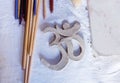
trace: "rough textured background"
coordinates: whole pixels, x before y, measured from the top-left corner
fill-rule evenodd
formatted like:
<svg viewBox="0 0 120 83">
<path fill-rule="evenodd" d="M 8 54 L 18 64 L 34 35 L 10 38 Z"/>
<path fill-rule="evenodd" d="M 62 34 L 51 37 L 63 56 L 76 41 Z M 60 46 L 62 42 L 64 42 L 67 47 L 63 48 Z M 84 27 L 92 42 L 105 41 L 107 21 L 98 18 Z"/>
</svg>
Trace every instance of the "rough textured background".
<svg viewBox="0 0 120 83">
<path fill-rule="evenodd" d="M 120 54 L 120 37 L 119 39 L 120 35 L 120 15 L 119 17 L 120 9 L 120 1 L 118 0 L 89 0 L 89 9 L 90 17 L 90 21 L 92 36 L 93 46 L 95 49 L 97 51 L 102 54 L 107 55 L 113 55 L 117 54 L 116 55 Z"/>
<path fill-rule="evenodd" d="M 120 7 L 120 1 L 118 0 L 88 0 L 89 10 L 90 21 L 90 25 L 92 37 L 92 42 L 94 49 L 97 52 L 93 52 L 93 56 L 95 57 L 93 61 L 94 62 L 93 64 L 95 69 L 94 71 L 94 75 L 93 79 L 95 79 L 98 81 L 95 83 L 119 83 L 120 81 L 119 76 L 120 78 L 120 56 L 119 58 L 120 50 L 119 52 L 120 46 L 120 37 L 119 39 L 120 33 L 120 27 L 119 23 L 120 19 L 119 13 Z"/>
<path fill-rule="evenodd" d="M 47 19 L 45 20 L 42 19 L 42 15 L 40 15 L 40 21 L 37 33 L 36 40 L 35 48 L 32 67 L 31 78 L 30 83 L 119 83 L 120 81 L 119 76 L 120 78 L 120 68 L 119 63 L 120 65 L 120 59 L 118 55 L 110 56 L 98 56 L 97 54 L 93 54 L 92 50 L 90 47 L 90 34 L 89 27 L 88 12 L 86 9 L 87 4 L 86 0 L 82 0 L 82 4 L 80 8 L 74 9 L 70 0 L 55 0 L 55 12 L 51 15 L 49 11 L 47 13 Z M 24 23 L 21 25 L 19 25 L 17 20 L 14 19 L 14 0 L 0 0 L 0 83 L 23 83 L 23 72 L 21 69 L 21 62 L 23 43 Z M 40 25 L 46 22 L 52 23 L 56 22 L 60 24 L 64 19 L 69 20 L 70 23 L 74 21 L 74 20 L 78 20 L 81 24 L 81 34 L 83 34 L 83 37 L 85 41 L 86 47 L 86 52 L 84 56 L 81 61 L 76 62 L 72 61 L 69 61 L 69 63 L 63 70 L 59 71 L 54 71 L 49 69 L 42 64 L 39 59 L 40 53 L 44 54 L 47 58 L 53 58 L 57 56 L 58 50 L 54 47 L 49 47 L 48 44 L 48 38 L 49 34 L 42 34 L 44 33 L 40 31 Z M 49 49 L 52 48 L 53 50 Z"/>
</svg>

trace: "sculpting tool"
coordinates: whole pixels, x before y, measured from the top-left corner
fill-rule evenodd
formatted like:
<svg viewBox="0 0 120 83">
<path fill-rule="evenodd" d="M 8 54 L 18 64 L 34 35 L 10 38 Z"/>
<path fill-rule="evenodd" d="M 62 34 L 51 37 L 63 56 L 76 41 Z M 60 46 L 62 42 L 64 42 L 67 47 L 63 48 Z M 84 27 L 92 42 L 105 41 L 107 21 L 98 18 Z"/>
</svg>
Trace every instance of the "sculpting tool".
<svg viewBox="0 0 120 83">
<path fill-rule="evenodd" d="M 28 37 L 28 42 L 27 49 L 27 53 L 26 64 L 25 77 L 25 83 L 27 83 L 28 72 L 28 68 L 30 56 L 30 46 L 31 40 L 31 36 L 33 32 L 33 30 L 31 29 L 33 29 L 32 25 L 33 21 L 32 23 L 33 17 L 33 11 L 34 7 L 33 9 L 34 4 L 34 0 L 31 0 L 30 5 L 30 11 L 29 24 Z"/>
<path fill-rule="evenodd" d="M 23 5 L 22 9 L 23 13 L 22 11 L 22 16 L 24 19 L 24 21 L 26 21 L 26 17 L 27 9 L 27 0 L 23 0 Z"/>
<path fill-rule="evenodd" d="M 29 26 L 28 37 L 28 54 L 30 54 L 30 45 L 31 39 L 31 35 L 33 31 L 32 28 L 33 28 L 32 26 L 33 14 L 34 9 L 33 11 L 34 6 L 33 8 L 34 4 L 34 0 L 31 0 L 31 2 L 30 6 L 31 4 L 30 9 L 30 17 L 28 18 L 30 18 L 29 22 Z"/>
<path fill-rule="evenodd" d="M 39 11 L 40 1 L 38 0 L 38 1 L 34 0 L 34 3 L 33 2 L 30 3 L 32 4 L 31 6 L 32 6 L 33 11 L 32 11 L 32 17 L 31 18 L 33 19 L 31 20 L 32 22 L 31 23 L 32 23 L 32 27 L 31 27 L 31 33 L 29 33 L 29 34 L 31 38 L 30 38 L 30 40 L 29 40 L 29 45 L 28 45 L 30 49 L 29 49 L 28 55 L 27 55 L 26 70 L 25 70 L 25 80 L 24 81 L 25 83 L 29 83 L 29 78 L 30 78 L 30 70 L 31 70 L 32 56 L 33 55 L 33 48 L 34 48 L 35 36 L 36 35 L 37 25 L 38 24 L 38 14 L 40 13 L 38 11 Z M 36 6 L 36 2 L 37 2 L 37 6 Z M 36 9 L 35 7 L 37 7 Z M 33 4 L 34 4 L 34 5 Z M 37 9 L 37 10 L 36 10 Z"/>
<path fill-rule="evenodd" d="M 32 45 L 34 42 L 33 43 L 34 33 L 34 29 L 36 26 L 36 20 L 35 22 L 37 11 L 37 3 L 36 5 L 37 0 L 34 0 L 33 10 L 32 19 L 33 17 L 32 22 L 31 33 L 30 37 L 32 38 L 30 38 L 29 51 L 30 56 L 32 53 L 31 54 L 32 49 Z"/>
<path fill-rule="evenodd" d="M 19 24 L 21 24 L 22 20 L 23 8 L 23 0 L 21 0 L 20 9 L 19 21 Z"/>
<path fill-rule="evenodd" d="M 50 7 L 50 12 L 53 13 L 54 7 L 54 0 L 49 0 L 49 7 L 50 5 L 49 9 Z"/>
<path fill-rule="evenodd" d="M 20 7 L 21 3 L 21 0 L 18 0 L 18 19 L 20 16 L 20 9 L 21 5 Z"/>
<path fill-rule="evenodd" d="M 43 0 L 43 17 L 45 20 L 46 16 L 46 4 L 45 0 Z"/>
<path fill-rule="evenodd" d="M 19 0 L 18 3 L 18 14 L 19 20 L 19 24 L 21 24 L 23 18 L 24 20 L 25 22 L 26 20 L 26 18 L 27 14 L 26 16 L 27 6 L 26 8 L 27 4 L 27 0 Z"/>
<path fill-rule="evenodd" d="M 18 0 L 15 0 L 15 19 L 18 19 Z"/>
<path fill-rule="evenodd" d="M 29 31 L 28 33 L 29 29 L 29 25 L 30 15 L 30 5 L 31 7 L 30 2 L 32 1 L 28 0 L 27 14 L 27 15 L 26 19 L 27 17 L 26 21 L 25 30 L 24 36 L 24 40 L 23 53 L 23 61 L 22 66 L 24 70 L 26 67 L 27 54 L 28 52 L 27 53 L 28 49 L 28 38 L 29 34 L 28 36 Z"/>
<path fill-rule="evenodd" d="M 32 41 L 30 46 L 31 46 L 30 56 L 31 55 L 29 58 L 29 62 L 27 70 L 28 69 L 27 75 L 28 73 L 27 83 L 29 83 L 30 73 L 32 60 L 34 47 L 35 39 L 36 34 L 37 30 L 38 22 L 39 11 L 40 5 L 40 0 L 37 0 L 37 10 L 36 15 L 33 16 L 33 22 L 32 26 L 33 28 L 33 32 L 31 37 L 31 41 Z"/>
<path fill-rule="evenodd" d="M 35 16 L 37 11 L 36 10 L 37 6 L 36 8 L 37 4 L 37 2 L 38 1 L 34 0 L 33 11 L 33 13 Z"/>
</svg>

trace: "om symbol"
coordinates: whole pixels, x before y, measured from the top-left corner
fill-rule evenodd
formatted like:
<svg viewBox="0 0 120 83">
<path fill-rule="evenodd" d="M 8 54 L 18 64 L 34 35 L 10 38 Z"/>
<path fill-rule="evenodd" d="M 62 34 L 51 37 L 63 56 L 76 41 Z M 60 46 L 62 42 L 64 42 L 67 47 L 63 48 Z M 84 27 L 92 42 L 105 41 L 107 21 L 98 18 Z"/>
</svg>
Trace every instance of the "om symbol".
<svg viewBox="0 0 120 83">
<path fill-rule="evenodd" d="M 76 22 L 72 25 L 74 26 L 72 26 L 67 22 L 63 23 L 62 28 L 61 28 L 57 25 L 54 26 L 56 27 L 46 27 L 43 31 L 44 33 L 51 32 L 53 33 L 55 37 L 54 40 L 49 43 L 51 45 L 49 46 L 57 45 L 58 48 L 61 54 L 61 57 L 58 63 L 57 64 L 53 64 L 49 63 L 46 59 L 41 56 L 40 57 L 41 62 L 46 66 L 51 69 L 56 70 L 60 70 L 64 68 L 67 64 L 69 60 L 69 58 L 72 60 L 77 61 L 81 59 L 84 54 L 85 50 L 85 47 L 84 42 L 82 38 L 78 33 L 79 33 L 80 25 L 80 23 Z M 77 55 L 74 54 L 74 50 L 72 41 L 71 40 L 73 39 L 79 42 L 79 46 L 80 50 L 79 54 Z M 64 47 L 60 44 L 64 42 L 65 43 L 67 48 L 65 49 L 66 48 L 62 48 Z"/>
</svg>

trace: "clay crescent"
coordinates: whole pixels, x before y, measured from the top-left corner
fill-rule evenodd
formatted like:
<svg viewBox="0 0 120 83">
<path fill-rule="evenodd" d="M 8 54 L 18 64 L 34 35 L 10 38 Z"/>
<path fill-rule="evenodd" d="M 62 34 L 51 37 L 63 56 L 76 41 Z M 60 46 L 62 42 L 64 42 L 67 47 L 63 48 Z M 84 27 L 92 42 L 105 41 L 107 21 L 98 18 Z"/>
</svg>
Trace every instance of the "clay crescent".
<svg viewBox="0 0 120 83">
<path fill-rule="evenodd" d="M 49 68 L 53 70 L 60 70 L 64 68 L 67 64 L 69 59 L 68 60 L 68 56 L 66 52 L 62 46 L 60 45 L 58 45 L 58 47 L 60 50 L 61 54 L 61 58 L 58 63 L 53 65 L 54 64 L 50 64 L 47 60 L 44 59 L 46 58 L 40 57 L 41 62 Z"/>
</svg>

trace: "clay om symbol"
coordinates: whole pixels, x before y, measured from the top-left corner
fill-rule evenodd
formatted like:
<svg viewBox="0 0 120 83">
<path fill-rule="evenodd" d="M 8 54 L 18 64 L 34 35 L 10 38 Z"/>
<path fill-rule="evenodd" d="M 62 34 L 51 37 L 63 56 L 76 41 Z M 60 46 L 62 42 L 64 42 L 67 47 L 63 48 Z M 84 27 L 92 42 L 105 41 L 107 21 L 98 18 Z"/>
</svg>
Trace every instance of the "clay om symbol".
<svg viewBox="0 0 120 83">
<path fill-rule="evenodd" d="M 61 56 L 61 57 L 57 64 L 52 64 L 47 61 L 44 57 L 40 56 L 40 59 L 43 64 L 49 68 L 53 70 L 60 70 L 64 68 L 67 64 L 69 60 L 69 58 L 72 60 L 77 61 L 81 59 L 84 54 L 85 50 L 84 42 L 82 38 L 80 37 L 78 33 L 80 28 L 80 23 L 76 22 L 72 25 L 74 26 L 72 26 L 67 22 L 63 23 L 62 28 L 60 28 L 57 24 L 54 29 L 54 27 L 46 27 L 43 31 L 44 33 L 51 32 L 53 33 L 55 37 L 53 41 L 49 43 L 51 45 L 49 46 L 57 45 L 58 48 L 60 52 Z M 74 50 L 72 41 L 71 40 L 73 39 L 79 42 L 79 46 L 80 50 L 79 54 L 77 55 L 74 54 Z M 64 47 L 60 44 L 64 42 L 66 44 L 67 50 L 64 48 L 62 48 Z"/>
</svg>

